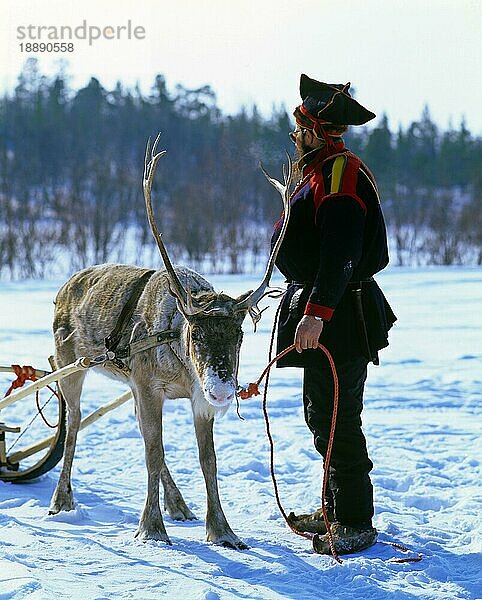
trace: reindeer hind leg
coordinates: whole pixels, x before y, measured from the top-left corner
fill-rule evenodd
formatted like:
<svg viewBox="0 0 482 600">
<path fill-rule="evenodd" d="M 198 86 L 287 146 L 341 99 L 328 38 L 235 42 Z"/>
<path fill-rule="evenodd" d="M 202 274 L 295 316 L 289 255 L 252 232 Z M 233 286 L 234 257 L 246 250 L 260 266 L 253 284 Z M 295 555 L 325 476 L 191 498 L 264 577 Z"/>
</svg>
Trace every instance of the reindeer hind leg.
<svg viewBox="0 0 482 600">
<path fill-rule="evenodd" d="M 55 514 L 61 511 L 68 511 L 74 509 L 74 500 L 71 482 L 71 470 L 75 451 L 77 436 L 81 420 L 80 399 L 82 388 L 86 373 L 82 372 L 73 374 L 59 382 L 60 389 L 67 405 L 67 418 L 66 437 L 64 450 L 63 465 L 59 479 L 50 504 L 49 514 Z M 55 362 L 57 369 L 75 361 L 76 357 L 73 342 L 69 338 L 71 334 L 66 327 L 57 327 L 54 334 L 56 347 Z"/>
<path fill-rule="evenodd" d="M 81 420 L 80 399 L 85 373 L 75 373 L 63 380 L 59 385 L 66 402 L 67 408 L 67 418 L 66 437 L 64 450 L 63 465 L 57 485 L 50 504 L 49 514 L 55 514 L 63 510 L 68 511 L 74 509 L 74 501 L 71 480 L 71 473 L 76 444 L 77 436 Z"/>
<path fill-rule="evenodd" d="M 161 469 L 161 479 L 164 491 L 164 509 L 168 511 L 170 517 L 174 520 L 180 521 L 191 520 L 196 520 L 197 518 L 188 507 L 185 502 L 182 495 L 172 477 L 165 462 L 164 463 Z"/>
</svg>

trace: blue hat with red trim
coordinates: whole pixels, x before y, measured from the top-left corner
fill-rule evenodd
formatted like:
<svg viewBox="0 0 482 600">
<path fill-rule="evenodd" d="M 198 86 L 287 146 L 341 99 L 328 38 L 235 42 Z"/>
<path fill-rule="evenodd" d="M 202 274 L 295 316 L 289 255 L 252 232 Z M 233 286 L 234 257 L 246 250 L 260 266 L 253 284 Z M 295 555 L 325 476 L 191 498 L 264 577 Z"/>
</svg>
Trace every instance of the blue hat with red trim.
<svg viewBox="0 0 482 600">
<path fill-rule="evenodd" d="M 311 116 L 323 123 L 337 125 L 360 125 L 365 123 L 374 118 L 376 115 L 364 107 L 353 98 L 349 93 L 350 83 L 344 84 L 329 84 L 312 79 L 303 73 L 300 78 L 300 94 L 303 101 L 302 106 Z"/>
</svg>

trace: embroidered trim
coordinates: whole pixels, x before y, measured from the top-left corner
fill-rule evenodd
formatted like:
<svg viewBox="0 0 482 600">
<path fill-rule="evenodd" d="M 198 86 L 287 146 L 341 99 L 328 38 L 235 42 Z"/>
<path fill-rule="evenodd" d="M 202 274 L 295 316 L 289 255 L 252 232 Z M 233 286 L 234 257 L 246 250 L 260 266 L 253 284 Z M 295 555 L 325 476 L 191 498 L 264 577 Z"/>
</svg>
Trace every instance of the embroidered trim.
<svg viewBox="0 0 482 600">
<path fill-rule="evenodd" d="M 335 194 L 340 192 L 344 174 L 345 168 L 347 161 L 346 155 L 342 155 L 337 157 L 334 162 L 332 167 L 331 178 L 331 183 L 330 194 Z"/>
<path fill-rule="evenodd" d="M 344 192 L 350 194 L 356 194 L 356 190 L 358 177 L 358 173 L 361 162 L 359 158 L 354 155 L 347 155 L 347 162 L 341 187 L 339 191 Z"/>
</svg>

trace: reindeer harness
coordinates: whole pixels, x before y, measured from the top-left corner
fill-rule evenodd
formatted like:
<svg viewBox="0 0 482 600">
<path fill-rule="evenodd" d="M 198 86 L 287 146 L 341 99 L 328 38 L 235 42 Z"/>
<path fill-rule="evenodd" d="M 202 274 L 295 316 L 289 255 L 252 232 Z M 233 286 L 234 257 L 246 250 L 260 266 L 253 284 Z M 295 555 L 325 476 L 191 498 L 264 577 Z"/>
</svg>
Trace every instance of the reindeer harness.
<svg viewBox="0 0 482 600">
<path fill-rule="evenodd" d="M 126 374 L 130 372 L 129 367 L 122 361 L 133 355 L 161 345 L 163 345 L 179 339 L 180 335 L 179 330 L 170 329 L 159 331 L 137 341 L 131 342 L 124 346 L 118 347 L 124 331 L 134 312 L 140 298 L 150 278 L 156 272 L 153 270 L 146 270 L 135 283 L 128 299 L 122 309 L 115 326 L 111 333 L 106 337 L 104 341 L 106 349 L 112 363 Z"/>
</svg>

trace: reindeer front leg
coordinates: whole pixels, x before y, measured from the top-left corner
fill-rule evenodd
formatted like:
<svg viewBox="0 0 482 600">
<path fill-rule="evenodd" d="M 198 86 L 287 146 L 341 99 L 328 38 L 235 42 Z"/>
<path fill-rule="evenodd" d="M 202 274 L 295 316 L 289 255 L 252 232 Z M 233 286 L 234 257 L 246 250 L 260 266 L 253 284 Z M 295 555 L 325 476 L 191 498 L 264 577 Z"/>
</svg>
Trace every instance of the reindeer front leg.
<svg viewBox="0 0 482 600">
<path fill-rule="evenodd" d="M 224 514 L 219 497 L 217 478 L 216 456 L 215 453 L 213 435 L 213 427 L 214 419 L 208 419 L 194 415 L 194 422 L 199 453 L 199 458 L 201 467 L 205 481 L 207 494 L 207 507 L 206 524 L 207 540 L 219 545 L 236 549 L 246 549 L 249 547 L 235 535 L 229 525 Z"/>
<path fill-rule="evenodd" d="M 141 541 L 158 540 L 171 544 L 163 522 L 159 500 L 159 485 L 160 475 L 164 462 L 164 452 L 162 442 L 162 398 L 150 390 L 138 389 L 135 394 L 137 403 L 137 410 L 140 429 L 144 440 L 145 448 L 145 455 L 148 478 L 147 494 L 144 507 L 135 537 Z"/>
</svg>

